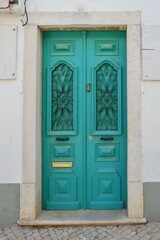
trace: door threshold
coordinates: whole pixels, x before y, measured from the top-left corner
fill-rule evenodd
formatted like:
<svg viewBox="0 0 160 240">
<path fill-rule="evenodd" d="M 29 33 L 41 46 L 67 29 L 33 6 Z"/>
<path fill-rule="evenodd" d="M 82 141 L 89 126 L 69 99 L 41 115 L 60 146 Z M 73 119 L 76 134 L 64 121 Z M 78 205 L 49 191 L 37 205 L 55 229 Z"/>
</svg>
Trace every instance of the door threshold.
<svg viewBox="0 0 160 240">
<path fill-rule="evenodd" d="M 18 220 L 18 224 L 22 226 L 78 226 L 84 226 L 103 225 L 117 225 L 138 224 L 144 224 L 148 221 L 144 218 L 128 218 L 126 209 L 123 209 L 119 210 L 87 210 L 65 211 L 47 211 L 43 210 L 39 216 L 34 220 L 24 220 L 22 219 Z"/>
</svg>

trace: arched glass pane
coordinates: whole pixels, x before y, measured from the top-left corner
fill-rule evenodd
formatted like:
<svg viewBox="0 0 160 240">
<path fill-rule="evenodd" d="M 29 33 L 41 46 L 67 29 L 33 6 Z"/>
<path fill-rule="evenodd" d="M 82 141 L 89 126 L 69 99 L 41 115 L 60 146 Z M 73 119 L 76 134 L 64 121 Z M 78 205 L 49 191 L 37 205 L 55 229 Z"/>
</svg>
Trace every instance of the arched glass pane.
<svg viewBox="0 0 160 240">
<path fill-rule="evenodd" d="M 118 130 L 118 82 L 117 71 L 112 65 L 108 63 L 105 63 L 99 67 L 96 71 L 96 130 L 99 131 L 109 131 L 107 130 L 113 131 Z"/>
<path fill-rule="evenodd" d="M 52 82 L 51 87 L 52 85 L 51 98 L 51 130 L 54 131 L 72 131 L 73 129 L 73 71 L 68 65 L 64 63 L 60 63 L 52 72 Z"/>
</svg>

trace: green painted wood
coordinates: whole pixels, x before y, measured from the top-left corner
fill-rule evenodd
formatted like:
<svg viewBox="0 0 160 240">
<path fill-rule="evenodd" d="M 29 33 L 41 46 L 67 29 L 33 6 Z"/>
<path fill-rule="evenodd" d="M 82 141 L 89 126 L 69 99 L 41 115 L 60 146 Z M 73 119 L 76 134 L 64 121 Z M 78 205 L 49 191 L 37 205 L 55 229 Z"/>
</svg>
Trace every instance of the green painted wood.
<svg viewBox="0 0 160 240">
<path fill-rule="evenodd" d="M 58 32 L 44 32 L 43 35 L 43 98 L 43 177 L 43 184 L 42 188 L 43 196 L 43 209 L 77 209 L 84 208 L 83 192 L 84 186 L 83 178 L 84 158 L 83 139 L 84 139 L 83 116 L 83 95 L 78 93 L 83 92 L 83 85 L 82 81 L 83 77 L 83 48 L 82 32 Z M 66 161 L 73 162 L 73 168 L 52 168 L 52 162 L 68 162 Z"/>
<path fill-rule="evenodd" d="M 114 209 L 126 207 L 127 202 L 126 185 L 126 153 L 127 149 L 126 144 L 127 133 L 126 110 L 126 41 L 125 32 L 102 32 L 89 32 L 87 39 L 87 78 L 93 87 L 91 93 L 87 94 L 87 176 L 87 208 L 92 209 Z M 106 149 L 108 149 L 112 146 L 113 150 L 111 155 L 106 155 Z M 100 48 L 94 47 L 98 45 L 104 46 L 104 51 Z M 116 47 L 108 48 L 108 43 L 113 46 L 116 42 Z M 113 55 L 111 54 L 111 50 L 113 51 Z"/>
<path fill-rule="evenodd" d="M 126 116 L 126 39 L 125 32 L 110 32 L 104 31 L 90 32 L 84 31 L 62 32 L 43 32 L 43 75 L 42 94 L 43 98 L 42 105 L 42 142 L 43 146 L 42 159 L 43 182 L 42 189 L 42 199 L 43 209 L 53 210 L 51 209 L 63 210 L 68 209 L 114 209 L 126 207 L 127 202 L 126 199 L 126 148 L 127 127 Z M 56 168 L 52 166 L 52 162 L 72 162 L 73 166 L 69 168 Z M 90 84 L 90 92 L 87 92 L 87 84 Z"/>
</svg>

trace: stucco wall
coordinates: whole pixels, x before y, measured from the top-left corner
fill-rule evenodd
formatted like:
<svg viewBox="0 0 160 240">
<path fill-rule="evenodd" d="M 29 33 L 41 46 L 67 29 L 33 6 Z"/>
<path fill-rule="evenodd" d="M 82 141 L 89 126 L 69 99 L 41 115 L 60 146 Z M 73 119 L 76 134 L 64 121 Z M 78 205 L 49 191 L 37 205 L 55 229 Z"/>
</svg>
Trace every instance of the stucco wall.
<svg viewBox="0 0 160 240">
<path fill-rule="evenodd" d="M 10 25 L 14 25 L 18 26 L 17 36 L 16 69 L 16 79 L 10 80 L 6 79 L 4 80 L 0 79 L 0 183 L 21 183 L 22 167 L 22 114 L 23 92 L 23 30 L 22 25 L 20 21 L 20 17 L 14 16 L 10 14 L 0 13 L 0 24 Z M 1 55 L 5 53 L 7 46 L 3 46 L 2 50 Z"/>
<path fill-rule="evenodd" d="M 160 0 L 154 0 L 150 1 L 142 0 L 136 0 L 132 1 L 122 0 L 121 1 L 115 0 L 107 0 L 109 1 L 101 0 L 97 1 L 93 0 L 87 0 L 89 1 L 81 0 L 67 0 L 69 1 L 63 0 L 59 1 L 57 0 L 51 1 L 53 0 L 39 0 L 41 1 L 33 0 L 28 0 L 27 6 L 29 11 L 49 11 L 47 12 L 54 11 L 106 11 L 141 11 L 142 13 L 142 23 L 151 25 L 152 24 L 156 24 L 160 23 L 159 8 L 158 9 L 159 1 Z"/>
<path fill-rule="evenodd" d="M 160 69 L 159 65 L 160 59 L 160 43 L 159 45 L 160 37 L 160 26 L 156 25 L 144 25 L 142 33 L 143 33 L 142 38 L 142 52 L 143 66 L 142 99 L 142 145 L 143 177 L 143 182 L 160 182 L 160 163 L 159 159 L 160 153 L 159 141 L 160 137 L 160 108 L 158 107 L 160 102 Z"/>
</svg>

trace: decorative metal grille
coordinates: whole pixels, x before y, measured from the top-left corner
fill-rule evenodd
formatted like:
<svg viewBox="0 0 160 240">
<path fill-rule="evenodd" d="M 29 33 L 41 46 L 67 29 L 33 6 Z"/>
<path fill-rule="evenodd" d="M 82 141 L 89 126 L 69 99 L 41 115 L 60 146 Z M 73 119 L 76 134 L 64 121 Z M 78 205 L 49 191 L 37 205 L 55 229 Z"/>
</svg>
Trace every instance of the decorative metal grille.
<svg viewBox="0 0 160 240">
<path fill-rule="evenodd" d="M 105 63 L 99 67 L 96 72 L 96 130 L 98 131 L 117 130 L 118 128 L 118 86 L 117 71 L 112 65 L 108 63 Z"/>
<path fill-rule="evenodd" d="M 68 65 L 64 63 L 60 63 L 52 72 L 52 83 L 51 104 L 51 130 L 54 131 L 72 131 L 73 129 L 73 71 Z"/>
</svg>

